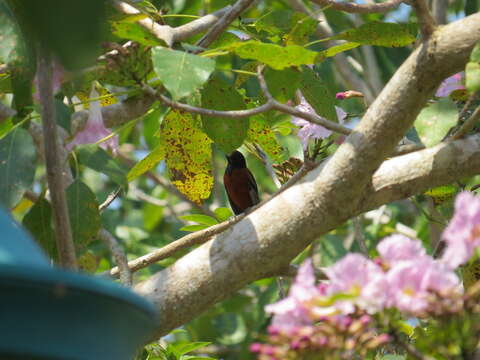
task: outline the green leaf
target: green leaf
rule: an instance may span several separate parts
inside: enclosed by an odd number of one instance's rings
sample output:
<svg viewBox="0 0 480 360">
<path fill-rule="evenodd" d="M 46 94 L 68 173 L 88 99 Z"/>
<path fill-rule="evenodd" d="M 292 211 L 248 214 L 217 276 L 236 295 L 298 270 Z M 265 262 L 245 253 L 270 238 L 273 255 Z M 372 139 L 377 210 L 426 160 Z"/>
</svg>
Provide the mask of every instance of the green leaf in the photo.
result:
<svg viewBox="0 0 480 360">
<path fill-rule="evenodd" d="M 161 47 L 156 47 L 152 49 L 152 57 L 154 69 L 159 78 L 165 87 L 171 94 L 174 100 L 178 100 L 192 93 L 203 85 L 208 79 L 215 68 L 215 63 L 212 59 L 180 51 L 172 50 Z"/>
<path fill-rule="evenodd" d="M 255 28 L 258 32 L 263 31 L 273 35 L 278 34 L 284 34 L 288 32 L 292 29 L 292 20 L 293 12 L 288 10 L 276 10 L 272 11 L 258 19 L 254 24 Z"/>
<path fill-rule="evenodd" d="M 480 63 L 480 41 L 478 41 L 472 51 L 470 56 L 470 60 L 471 62 L 475 62 Z"/>
<path fill-rule="evenodd" d="M 227 220 L 233 215 L 232 211 L 228 208 L 222 207 L 220 207 L 216 209 L 215 208 L 214 212 L 219 222 L 222 222 Z"/>
<path fill-rule="evenodd" d="M 305 66 L 302 69 L 302 76 L 300 86 L 301 91 L 306 100 L 313 108 L 317 114 L 331 121 L 338 122 L 335 107 L 335 99 L 324 82 L 320 78 L 315 71 Z"/>
<path fill-rule="evenodd" d="M 267 155 L 271 157 L 274 162 L 281 162 L 284 154 L 284 150 L 279 143 L 274 133 L 263 116 L 264 115 L 257 115 L 250 118 L 250 125 L 247 136 L 250 141 L 258 144 Z"/>
<path fill-rule="evenodd" d="M 249 126 L 249 122 L 248 118 L 243 118 L 237 119 L 213 117 L 202 115 L 202 120 L 203 128 L 209 137 L 219 146 L 221 150 L 228 154 L 241 146 L 247 134 Z M 202 107 L 218 110 L 236 110 L 245 109 L 246 106 L 242 96 L 236 91 L 234 87 L 217 78 L 214 78 L 208 82 L 202 92 L 202 99 L 201 101 Z"/>
<path fill-rule="evenodd" d="M 474 93 L 480 90 L 480 63 L 474 62 L 469 62 L 466 66 L 465 72 L 466 76 L 466 80 L 465 81 L 466 87 L 469 93 Z"/>
<path fill-rule="evenodd" d="M 332 265 L 348 253 L 344 246 L 340 237 L 335 235 L 328 234 L 323 237 L 320 243 L 321 265 L 324 266 L 328 266 Z"/>
<path fill-rule="evenodd" d="M 211 157 L 212 153 L 211 148 L 211 140 L 204 132 L 199 129 L 191 114 L 175 110 L 171 110 L 165 117 L 162 123 L 160 135 L 161 143 L 164 146 L 166 162 L 173 184 L 184 194 L 193 201 L 199 203 L 204 199 L 209 197 L 213 183 Z"/>
<path fill-rule="evenodd" d="M 127 178 L 128 182 L 132 181 L 146 172 L 154 168 L 160 161 L 164 159 L 166 154 L 166 150 L 164 145 L 165 144 L 161 143 L 145 157 L 134 166 L 128 173 Z"/>
<path fill-rule="evenodd" d="M 76 153 L 80 163 L 94 170 L 102 173 L 110 177 L 108 178 L 121 186 L 127 187 L 127 177 L 126 179 L 127 170 L 123 165 L 119 163 L 104 150 L 100 146 L 93 144 L 77 146 Z"/>
<path fill-rule="evenodd" d="M 52 226 L 52 209 L 50 203 L 43 198 L 39 198 L 28 212 L 23 219 L 22 224 L 32 235 L 37 242 L 52 259 L 57 257 L 56 243 Z"/>
<path fill-rule="evenodd" d="M 24 193 L 32 184 L 34 180 L 36 153 L 33 141 L 29 133 L 22 128 L 17 128 L 4 138 L 0 140 L 0 204 L 7 208 L 12 208 L 20 200 Z"/>
<path fill-rule="evenodd" d="M 311 64 L 315 64 L 318 55 L 316 52 L 308 50 L 301 46 L 297 45 L 291 45 L 283 47 L 275 44 L 264 43 L 257 41 L 252 40 L 235 44 L 228 48 L 236 53 L 240 58 L 257 60 L 277 70 L 281 70 L 293 66 L 297 66 Z"/>
<path fill-rule="evenodd" d="M 98 208 L 98 203 L 94 194 L 89 187 L 79 180 L 76 180 L 67 188 L 66 193 L 70 220 L 74 242 L 78 246 L 84 246 L 91 242 L 96 236 L 101 226 L 100 214 Z"/>
<path fill-rule="evenodd" d="M 64 101 L 58 100 L 60 99 L 55 98 L 56 120 L 56 122 L 66 130 L 70 133 L 70 128 L 71 124 L 70 122 L 73 112 L 70 107 L 69 107 L 62 102 Z"/>
<path fill-rule="evenodd" d="M 365 45 L 372 45 L 390 47 L 400 47 L 405 46 L 414 42 L 416 38 L 416 26 L 412 24 L 402 24 L 379 22 L 370 22 L 364 24 L 357 28 L 348 30 L 330 38 L 331 39 L 340 39 L 358 43 Z"/>
<path fill-rule="evenodd" d="M 291 45 L 295 44 L 298 45 L 304 45 L 308 42 L 310 37 L 315 31 L 317 27 L 318 21 L 307 15 L 300 13 L 294 13 L 292 21 L 294 25 L 290 31 L 285 37 L 285 45 Z"/>
<path fill-rule="evenodd" d="M 352 42 L 348 42 L 342 44 L 333 46 L 329 48 L 326 50 L 320 52 L 319 55 L 320 58 L 325 58 L 332 57 L 339 53 L 350 50 L 357 47 L 361 45 L 360 43 Z"/>
<path fill-rule="evenodd" d="M 218 221 L 214 218 L 207 215 L 201 214 L 190 214 L 188 215 L 180 216 L 181 219 L 188 221 L 196 222 L 203 225 L 207 225 L 210 226 L 218 224 Z"/>
<path fill-rule="evenodd" d="M 165 44 L 161 41 L 149 31 L 139 24 L 129 20 L 127 21 L 115 21 L 110 23 L 111 25 L 112 33 L 120 38 L 135 41 L 141 44 L 148 46 L 154 46 L 161 45 Z"/>
<path fill-rule="evenodd" d="M 428 147 L 438 144 L 444 137 L 447 134 L 448 130 L 456 124 L 458 116 L 458 112 L 456 104 L 448 98 L 443 98 L 436 102 L 428 106 L 421 111 L 414 124 L 417 131 L 422 142 Z"/>
<path fill-rule="evenodd" d="M 197 224 L 195 225 L 188 225 L 184 226 L 181 228 L 179 229 L 182 231 L 194 232 L 208 228 L 210 226 L 205 225 L 201 225 Z"/>
<path fill-rule="evenodd" d="M 187 343 L 175 344 L 175 346 L 178 352 L 182 355 L 203 347 L 205 347 L 211 344 L 211 342 L 191 342 Z"/>
<path fill-rule="evenodd" d="M 270 68 L 266 68 L 264 72 L 264 76 L 268 86 L 268 88 L 273 97 L 280 102 L 285 103 L 289 100 L 293 99 L 296 91 L 300 84 L 301 72 L 297 69 L 293 68 L 289 68 L 282 70 L 274 70 Z"/>
</svg>

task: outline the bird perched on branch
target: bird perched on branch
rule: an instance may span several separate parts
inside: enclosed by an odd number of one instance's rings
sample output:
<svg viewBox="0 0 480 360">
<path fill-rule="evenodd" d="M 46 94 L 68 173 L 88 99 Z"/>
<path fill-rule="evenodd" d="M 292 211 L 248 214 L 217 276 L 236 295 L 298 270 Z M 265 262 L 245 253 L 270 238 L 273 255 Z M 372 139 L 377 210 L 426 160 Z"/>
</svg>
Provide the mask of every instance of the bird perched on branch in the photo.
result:
<svg viewBox="0 0 480 360">
<path fill-rule="evenodd" d="M 228 163 L 224 176 L 224 184 L 231 207 L 233 211 L 236 215 L 243 213 L 247 209 L 259 203 L 259 199 L 258 188 L 255 179 L 250 171 L 247 167 L 245 158 L 239 151 L 235 151 L 226 156 Z"/>
</svg>

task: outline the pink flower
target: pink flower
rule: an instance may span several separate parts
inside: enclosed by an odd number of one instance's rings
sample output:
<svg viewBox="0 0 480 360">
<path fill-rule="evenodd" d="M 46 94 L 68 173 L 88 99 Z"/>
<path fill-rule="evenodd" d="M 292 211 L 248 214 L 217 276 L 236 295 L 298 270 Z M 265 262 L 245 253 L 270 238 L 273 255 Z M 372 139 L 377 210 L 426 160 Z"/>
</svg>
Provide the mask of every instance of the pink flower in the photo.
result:
<svg viewBox="0 0 480 360">
<path fill-rule="evenodd" d="M 104 138 L 111 135 L 111 131 L 104 126 L 100 102 L 98 101 L 91 101 L 89 109 L 89 115 L 88 120 L 84 129 L 76 134 L 73 140 L 67 145 L 67 149 L 70 151 L 75 145 L 95 143 Z M 118 136 L 116 135 L 101 143 L 100 146 L 105 149 L 110 148 L 114 154 L 118 148 Z M 93 87 L 89 98 L 95 98 L 99 96 L 97 91 Z"/>
<path fill-rule="evenodd" d="M 353 295 L 352 300 L 340 301 L 334 305 L 343 313 L 346 314 L 353 312 L 355 305 L 370 312 L 375 312 L 383 308 L 386 300 L 386 281 L 385 274 L 379 266 L 363 256 L 359 254 L 348 254 L 334 265 L 324 270 L 331 282 L 328 292 L 331 295 L 340 293 Z"/>
<path fill-rule="evenodd" d="M 321 295 L 319 290 L 315 284 L 315 279 L 313 267 L 310 259 L 302 263 L 294 282 L 289 291 L 288 297 L 285 298 L 276 303 L 265 306 L 266 311 L 274 314 L 271 325 L 272 331 L 276 331 L 288 334 L 296 330 L 298 327 L 311 324 L 311 320 L 309 316 L 309 303 L 314 299 Z"/>
<path fill-rule="evenodd" d="M 420 241 L 411 239 L 403 235 L 396 234 L 385 238 L 377 245 L 377 249 L 382 259 L 382 263 L 390 267 L 401 261 L 412 260 L 426 256 L 426 253 Z"/>
<path fill-rule="evenodd" d="M 480 245 L 480 198 L 466 191 L 459 194 L 456 198 L 454 215 L 449 224 L 443 233 L 442 236 L 447 245 L 446 249 L 442 257 L 442 261 L 452 269 L 467 262 L 474 253 L 476 248 Z"/>
<path fill-rule="evenodd" d="M 387 273 L 387 277 L 389 293 L 388 305 L 399 309 L 400 311 L 415 315 L 422 315 L 428 310 L 432 293 L 435 292 L 443 296 L 458 292 L 460 283 L 458 278 L 455 273 L 439 262 L 428 257 L 424 257 L 409 261 L 402 261 L 398 263 Z"/>
<path fill-rule="evenodd" d="M 465 89 L 465 86 L 463 84 L 464 72 L 459 72 L 444 80 L 438 89 L 435 95 L 438 97 L 448 97 L 453 91 L 461 89 Z"/>
<path fill-rule="evenodd" d="M 292 123 L 300 128 L 298 132 L 298 135 L 303 145 L 303 148 L 306 149 L 308 145 L 308 141 L 311 139 L 324 139 L 330 136 L 333 132 L 321 126 L 314 124 L 304 119 L 297 117 L 292 117 Z M 311 106 L 302 95 L 301 103 L 295 107 L 297 109 L 303 112 L 310 113 L 316 113 L 312 106 Z M 346 118 L 347 114 L 339 107 L 335 107 L 338 120 L 341 122 Z"/>
</svg>

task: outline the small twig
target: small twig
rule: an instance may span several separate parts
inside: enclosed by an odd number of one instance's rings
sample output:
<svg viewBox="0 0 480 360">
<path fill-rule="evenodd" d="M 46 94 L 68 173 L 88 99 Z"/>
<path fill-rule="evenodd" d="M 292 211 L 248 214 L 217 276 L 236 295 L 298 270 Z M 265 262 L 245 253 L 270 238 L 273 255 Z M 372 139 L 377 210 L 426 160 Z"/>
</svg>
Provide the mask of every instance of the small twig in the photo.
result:
<svg viewBox="0 0 480 360">
<path fill-rule="evenodd" d="M 115 238 L 105 229 L 101 229 L 98 233 L 98 238 L 107 245 L 115 259 L 119 273 L 120 281 L 123 285 L 131 287 L 132 283 L 132 274 L 129 267 L 127 258 L 125 253 L 123 249 Z"/>
<path fill-rule="evenodd" d="M 475 109 L 475 110 L 472 114 L 458 130 L 456 133 L 454 133 L 450 140 L 457 140 L 462 138 L 470 132 L 474 127 L 477 122 L 480 121 L 480 106 Z"/>
<path fill-rule="evenodd" d="M 393 156 L 399 156 L 407 154 L 413 152 L 425 149 L 425 146 L 421 144 L 408 144 L 406 145 L 402 145 L 398 146 L 392 155 Z"/>
<path fill-rule="evenodd" d="M 434 31 L 437 25 L 435 20 L 432 15 L 425 0 L 411 0 L 410 2 L 415 10 L 418 18 L 418 21 L 420 25 L 420 29 L 424 40 L 429 38 Z"/>
<path fill-rule="evenodd" d="M 395 8 L 399 6 L 404 0 L 389 0 L 381 3 L 367 4 L 361 4 L 345 2 L 337 2 L 333 0 L 310 0 L 313 2 L 323 7 L 329 7 L 336 10 L 340 11 L 344 11 L 350 13 L 359 13 L 363 14 L 370 13 L 383 13 Z"/>
<path fill-rule="evenodd" d="M 103 203 L 99 205 L 99 208 L 98 208 L 100 212 L 107 208 L 117 197 L 121 190 L 120 186 L 119 188 L 115 190 L 108 195 L 106 199 Z"/>
<path fill-rule="evenodd" d="M 208 241 L 212 236 L 220 233 L 237 223 L 246 216 L 243 214 L 234 217 L 224 222 L 212 226 L 206 229 L 195 232 L 187 235 L 167 245 L 148 254 L 131 261 L 128 264 L 131 271 L 135 272 L 161 260 L 169 257 L 175 253 L 183 249 L 188 248 L 194 245 L 199 245 Z M 114 267 L 109 271 L 106 274 L 117 278 L 119 272 L 118 267 Z"/>
<path fill-rule="evenodd" d="M 156 206 L 160 206 L 162 207 L 168 205 L 168 201 L 159 199 L 156 198 L 147 194 L 138 188 L 132 187 L 130 190 L 132 194 L 136 196 L 139 199 L 146 202 Z"/>
<path fill-rule="evenodd" d="M 56 234 L 56 240 L 59 257 L 60 265 L 66 268 L 73 269 L 78 269 L 75 251 L 65 192 L 66 187 L 62 173 L 63 164 L 61 164 L 60 151 L 58 147 L 58 139 L 54 100 L 53 96 L 52 75 L 52 63 L 50 55 L 47 50 L 39 47 L 38 66 L 38 70 L 37 74 L 38 78 L 43 130 L 43 138 L 49 140 L 44 142 L 44 149 L 46 164 L 48 186 L 50 190 Z"/>
<path fill-rule="evenodd" d="M 208 31 L 195 45 L 204 48 L 208 48 L 225 30 L 230 24 L 256 0 L 238 0 L 232 7 L 229 11 L 225 13 L 217 23 L 213 26 Z"/>
</svg>

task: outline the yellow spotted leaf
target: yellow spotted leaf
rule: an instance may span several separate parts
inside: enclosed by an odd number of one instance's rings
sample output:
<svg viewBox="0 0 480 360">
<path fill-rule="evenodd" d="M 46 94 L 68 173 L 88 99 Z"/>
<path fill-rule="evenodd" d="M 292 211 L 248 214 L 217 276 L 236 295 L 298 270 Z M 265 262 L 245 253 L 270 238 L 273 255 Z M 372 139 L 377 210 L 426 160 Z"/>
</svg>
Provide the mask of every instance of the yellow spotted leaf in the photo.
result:
<svg viewBox="0 0 480 360">
<path fill-rule="evenodd" d="M 194 202 L 199 203 L 210 196 L 211 190 L 213 183 L 211 156 L 211 146 L 212 140 L 202 131 L 197 127 L 191 114 L 172 109 L 165 117 L 162 123 L 160 135 L 160 143 L 164 145 L 166 163 L 173 183 L 181 192 Z"/>
<path fill-rule="evenodd" d="M 283 160 L 283 148 L 279 144 L 276 138 L 274 133 L 269 126 L 266 121 L 261 115 L 257 115 L 250 118 L 250 125 L 247 134 L 247 138 L 251 141 L 260 145 L 263 150 L 267 153 L 274 162 L 278 163 Z"/>
</svg>

